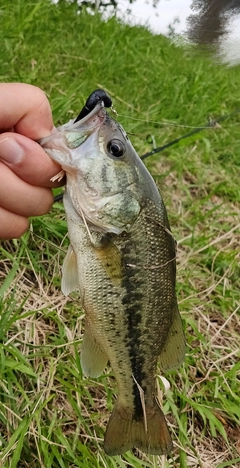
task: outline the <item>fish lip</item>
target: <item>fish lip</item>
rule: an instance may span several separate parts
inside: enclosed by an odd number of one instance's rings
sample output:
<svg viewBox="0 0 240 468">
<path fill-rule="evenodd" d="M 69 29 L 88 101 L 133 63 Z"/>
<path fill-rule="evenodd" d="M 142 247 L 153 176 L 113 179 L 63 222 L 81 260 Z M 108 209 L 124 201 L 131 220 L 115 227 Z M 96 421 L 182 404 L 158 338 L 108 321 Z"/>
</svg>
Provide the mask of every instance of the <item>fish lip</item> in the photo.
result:
<svg viewBox="0 0 240 468">
<path fill-rule="evenodd" d="M 42 146 L 46 144 L 58 133 L 72 131 L 76 131 L 89 121 L 93 120 L 92 124 L 94 123 L 94 117 L 96 116 L 97 123 L 94 125 L 91 126 L 93 127 L 86 133 L 91 134 L 103 125 L 106 119 L 107 115 L 103 101 L 100 101 L 89 114 L 82 119 L 74 123 L 73 120 L 71 120 L 63 125 L 56 128 L 55 132 L 36 141 Z"/>
</svg>

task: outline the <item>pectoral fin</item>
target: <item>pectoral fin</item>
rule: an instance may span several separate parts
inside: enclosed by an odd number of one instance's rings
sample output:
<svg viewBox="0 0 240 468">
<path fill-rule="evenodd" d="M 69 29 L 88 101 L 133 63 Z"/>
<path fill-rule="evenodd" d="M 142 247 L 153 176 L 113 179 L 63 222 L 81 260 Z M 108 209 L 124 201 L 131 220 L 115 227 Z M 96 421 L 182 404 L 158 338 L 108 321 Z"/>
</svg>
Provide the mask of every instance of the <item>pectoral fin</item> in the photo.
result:
<svg viewBox="0 0 240 468">
<path fill-rule="evenodd" d="M 61 288 L 64 295 L 68 295 L 71 292 L 77 289 L 78 289 L 79 285 L 78 278 L 78 273 L 76 256 L 71 245 L 70 245 L 63 263 L 62 270 L 62 277 Z"/>
<path fill-rule="evenodd" d="M 173 321 L 170 329 L 168 335 L 166 342 L 162 351 L 159 357 L 160 369 L 164 371 L 178 367 L 184 359 L 185 351 L 185 338 L 183 330 L 182 322 L 180 314 L 177 305 L 173 317 Z"/>
<path fill-rule="evenodd" d="M 85 376 L 89 376 L 95 378 L 99 377 L 102 373 L 108 362 L 108 358 L 104 351 L 101 348 L 92 335 L 90 329 L 86 323 L 85 333 L 83 339 L 81 354 L 81 364 L 83 372 Z"/>
</svg>

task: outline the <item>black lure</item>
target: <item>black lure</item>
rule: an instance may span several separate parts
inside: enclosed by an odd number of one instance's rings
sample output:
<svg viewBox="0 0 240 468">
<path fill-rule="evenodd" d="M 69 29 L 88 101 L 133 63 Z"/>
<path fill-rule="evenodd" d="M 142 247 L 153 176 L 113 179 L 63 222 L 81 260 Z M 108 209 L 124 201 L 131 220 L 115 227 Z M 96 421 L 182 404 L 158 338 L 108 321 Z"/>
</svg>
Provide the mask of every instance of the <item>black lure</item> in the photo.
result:
<svg viewBox="0 0 240 468">
<path fill-rule="evenodd" d="M 86 102 L 83 108 L 78 116 L 75 120 L 74 123 L 78 122 L 80 120 L 89 114 L 100 101 L 103 101 L 106 108 L 110 108 L 112 105 L 112 101 L 108 94 L 103 90 L 101 89 L 97 89 L 91 93 Z"/>
</svg>

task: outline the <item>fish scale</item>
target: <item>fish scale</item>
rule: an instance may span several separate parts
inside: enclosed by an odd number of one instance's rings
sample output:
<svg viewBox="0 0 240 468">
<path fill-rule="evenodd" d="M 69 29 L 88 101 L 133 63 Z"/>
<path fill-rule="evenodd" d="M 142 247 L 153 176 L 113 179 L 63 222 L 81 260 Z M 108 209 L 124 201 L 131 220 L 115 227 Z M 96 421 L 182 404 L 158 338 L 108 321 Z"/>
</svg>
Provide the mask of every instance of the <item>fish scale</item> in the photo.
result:
<svg viewBox="0 0 240 468">
<path fill-rule="evenodd" d="M 84 338 L 81 353 L 81 363 L 84 375 L 95 377 L 101 375 L 109 361 L 117 382 L 118 393 L 105 435 L 104 448 L 108 455 L 118 455 L 136 446 L 147 453 L 162 455 L 170 452 L 172 445 L 170 434 L 156 395 L 156 374 L 158 361 L 162 371 L 177 367 L 184 357 L 185 343 L 175 290 L 176 273 L 175 244 L 170 228 L 164 203 L 151 176 L 133 148 L 123 128 L 106 113 L 103 102 L 98 102 L 92 111 L 82 119 L 59 128 L 58 133 L 42 140 L 41 144 L 50 156 L 62 165 L 67 181 L 64 202 L 70 241 L 70 246 L 63 265 L 62 291 L 68 295 L 73 289 L 79 289 L 82 306 L 86 313 Z"/>
</svg>

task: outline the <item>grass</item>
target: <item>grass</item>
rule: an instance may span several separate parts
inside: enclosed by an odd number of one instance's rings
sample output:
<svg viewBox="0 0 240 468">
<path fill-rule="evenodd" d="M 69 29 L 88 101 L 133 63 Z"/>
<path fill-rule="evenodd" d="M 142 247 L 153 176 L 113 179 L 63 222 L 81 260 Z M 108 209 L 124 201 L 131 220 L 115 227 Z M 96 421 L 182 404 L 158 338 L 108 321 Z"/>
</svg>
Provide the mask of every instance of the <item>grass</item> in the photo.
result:
<svg viewBox="0 0 240 468">
<path fill-rule="evenodd" d="M 54 205 L 50 214 L 32 220 L 31 230 L 18 240 L 3 242 L 0 246 L 0 437 L 1 463 L 4 468 L 130 467 L 209 468 L 240 467 L 240 373 L 239 350 L 240 318 L 239 260 L 240 230 L 240 194 L 239 183 L 240 161 L 239 136 L 239 114 L 222 122 L 222 128 L 206 130 L 145 161 L 161 189 L 168 211 L 173 232 L 178 242 L 178 278 L 177 290 L 188 346 L 185 362 L 179 370 L 167 374 L 172 389 L 163 398 L 163 407 L 174 439 L 174 451 L 168 459 L 148 456 L 137 451 L 127 453 L 120 457 L 107 457 L 103 451 L 103 436 L 116 391 L 116 385 L 110 369 L 97 380 L 83 378 L 79 359 L 83 329 L 83 316 L 76 293 L 67 298 L 60 293 L 60 269 L 68 243 L 62 204 Z M 63 2 L 56 6 L 47 1 L 15 1 L 10 6 L 3 0 L 0 7 L 1 21 L 0 81 L 23 81 L 43 87 L 49 97 L 56 125 L 64 122 L 76 115 L 92 90 L 101 85 L 110 92 L 119 115 L 118 119 L 129 133 L 140 155 L 152 149 L 148 134 L 160 145 L 190 130 L 184 127 L 204 125 L 209 115 L 214 118 L 231 112 L 239 105 L 239 67 L 227 69 L 208 58 L 192 52 L 191 48 L 180 49 L 163 36 L 153 36 L 147 29 L 125 25 L 113 19 L 103 22 L 98 15 L 76 14 L 76 5 Z"/>
</svg>

